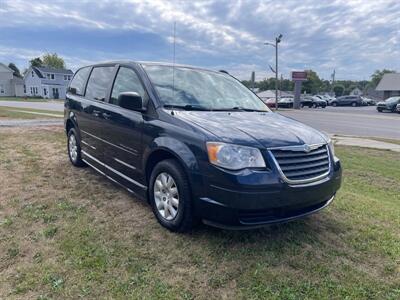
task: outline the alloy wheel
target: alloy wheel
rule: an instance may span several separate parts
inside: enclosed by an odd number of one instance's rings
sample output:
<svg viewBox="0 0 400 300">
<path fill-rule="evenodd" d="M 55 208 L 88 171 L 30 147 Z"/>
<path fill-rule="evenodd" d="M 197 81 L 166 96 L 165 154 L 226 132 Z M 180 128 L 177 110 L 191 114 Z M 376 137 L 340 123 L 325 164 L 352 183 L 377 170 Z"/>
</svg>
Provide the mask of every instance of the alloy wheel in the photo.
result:
<svg viewBox="0 0 400 300">
<path fill-rule="evenodd" d="M 169 221 L 175 218 L 178 212 L 179 204 L 179 193 L 177 185 L 174 179 L 171 175 L 166 172 L 161 172 L 156 178 L 154 184 L 154 198 L 157 210 L 161 217 Z"/>
<path fill-rule="evenodd" d="M 77 161 L 78 154 L 78 150 L 76 138 L 74 134 L 71 134 L 69 138 L 68 144 L 69 146 L 69 154 L 72 161 L 75 162 Z"/>
</svg>

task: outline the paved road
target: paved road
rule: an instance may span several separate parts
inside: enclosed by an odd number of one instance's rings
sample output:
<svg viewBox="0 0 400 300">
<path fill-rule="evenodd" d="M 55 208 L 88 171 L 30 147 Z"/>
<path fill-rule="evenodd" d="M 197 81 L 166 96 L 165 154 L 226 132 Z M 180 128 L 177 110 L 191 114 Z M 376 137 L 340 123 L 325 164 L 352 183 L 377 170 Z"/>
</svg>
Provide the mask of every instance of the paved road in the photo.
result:
<svg viewBox="0 0 400 300">
<path fill-rule="evenodd" d="M 63 111 L 64 107 L 64 103 L 62 101 L 58 102 L 35 102 L 15 101 L 0 101 L 0 106 L 5 106 L 9 107 L 22 108 L 37 109 L 41 110 L 58 111 Z"/>
<path fill-rule="evenodd" d="M 377 137 L 393 139 L 400 139 L 400 114 L 390 113 L 378 113 L 373 105 L 369 107 L 328 107 L 324 109 L 311 109 L 305 108 L 301 110 L 281 110 L 280 113 L 287 116 L 302 122 L 315 128 L 331 134 L 352 135 L 356 136 L 373 137 Z M 59 111 L 63 111 L 63 103 L 49 102 L 33 103 L 35 102 L 7 101 L 0 101 L 0 105 L 16 107 Z"/>
<path fill-rule="evenodd" d="M 328 107 L 324 109 L 313 109 L 291 110 L 281 110 L 280 113 L 286 116 L 290 117 L 317 129 L 333 134 L 350 135 L 368 137 L 376 137 L 394 139 L 400 139 L 400 114 L 390 113 L 378 113 L 375 107 L 369 106 L 371 107 L 358 107 L 354 108 L 350 107 Z"/>
<path fill-rule="evenodd" d="M 63 126 L 63 120 L 57 119 L 34 119 L 30 120 L 16 119 L 9 119 L 1 120 L 0 118 L 0 128 L 3 127 L 25 127 L 46 126 Z"/>
</svg>

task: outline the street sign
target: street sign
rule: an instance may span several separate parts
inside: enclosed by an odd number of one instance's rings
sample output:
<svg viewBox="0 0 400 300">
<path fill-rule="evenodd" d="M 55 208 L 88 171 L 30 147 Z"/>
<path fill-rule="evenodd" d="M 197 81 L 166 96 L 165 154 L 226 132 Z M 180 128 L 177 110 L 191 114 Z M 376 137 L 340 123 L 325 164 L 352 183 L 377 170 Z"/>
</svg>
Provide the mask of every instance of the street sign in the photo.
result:
<svg viewBox="0 0 400 300">
<path fill-rule="evenodd" d="M 307 79 L 307 72 L 305 71 L 292 71 L 291 74 L 292 80 L 295 81 L 306 81 Z"/>
</svg>

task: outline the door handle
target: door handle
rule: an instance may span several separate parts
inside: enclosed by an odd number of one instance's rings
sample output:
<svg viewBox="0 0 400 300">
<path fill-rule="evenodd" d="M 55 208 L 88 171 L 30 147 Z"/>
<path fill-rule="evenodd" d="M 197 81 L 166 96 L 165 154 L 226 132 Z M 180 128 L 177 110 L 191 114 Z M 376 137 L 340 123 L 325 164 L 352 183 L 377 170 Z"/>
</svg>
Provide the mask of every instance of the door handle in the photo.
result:
<svg viewBox="0 0 400 300">
<path fill-rule="evenodd" d="M 109 113 L 102 113 L 103 118 L 106 119 L 110 119 L 111 118 L 111 114 Z"/>
<path fill-rule="evenodd" d="M 99 117 L 101 113 L 101 111 L 97 110 L 93 110 L 92 113 L 95 117 Z"/>
</svg>

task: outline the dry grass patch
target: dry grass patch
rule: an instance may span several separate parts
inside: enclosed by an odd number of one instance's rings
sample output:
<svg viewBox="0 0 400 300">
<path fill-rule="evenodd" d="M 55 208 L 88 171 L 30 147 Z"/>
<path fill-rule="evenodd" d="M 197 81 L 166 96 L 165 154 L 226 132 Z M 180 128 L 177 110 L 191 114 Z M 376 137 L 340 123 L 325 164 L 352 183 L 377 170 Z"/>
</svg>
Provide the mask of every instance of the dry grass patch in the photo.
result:
<svg viewBox="0 0 400 300">
<path fill-rule="evenodd" d="M 319 298 L 399 298 L 400 216 L 399 196 L 400 154 L 388 152 L 344 147 L 336 149 L 346 170 L 344 186 L 332 206 L 320 213 L 303 220 L 252 231 L 232 232 L 201 226 L 190 234 L 173 234 L 160 227 L 154 218 L 149 206 L 89 169 L 78 169 L 71 166 L 66 155 L 65 136 L 59 127 L 38 129 L 0 129 L 0 298 L 47 299 L 82 298 L 185 299 L 250 299 L 281 298 L 288 299 Z"/>
</svg>

